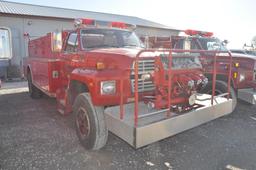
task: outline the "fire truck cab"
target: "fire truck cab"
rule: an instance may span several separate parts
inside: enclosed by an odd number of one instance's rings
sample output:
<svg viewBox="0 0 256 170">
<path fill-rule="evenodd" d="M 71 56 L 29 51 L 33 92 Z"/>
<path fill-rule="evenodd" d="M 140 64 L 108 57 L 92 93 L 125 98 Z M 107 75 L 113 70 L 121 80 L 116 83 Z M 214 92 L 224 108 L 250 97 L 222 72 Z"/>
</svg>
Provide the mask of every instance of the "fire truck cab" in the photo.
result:
<svg viewBox="0 0 256 170">
<path fill-rule="evenodd" d="M 168 50 L 145 50 L 143 44 L 133 31 L 136 26 L 118 22 L 106 22 L 89 19 L 75 19 L 76 29 L 67 31 L 49 33 L 45 36 L 29 41 L 29 56 L 26 62 L 26 74 L 28 79 L 29 93 L 32 98 L 39 98 L 44 94 L 57 98 L 57 111 L 64 116 L 73 112 L 75 119 L 76 131 L 81 144 L 88 149 L 99 149 L 105 145 L 110 131 L 124 140 L 132 146 L 138 148 L 181 132 L 230 113 L 232 109 L 232 100 L 221 96 L 202 94 L 197 93 L 209 83 L 202 71 L 202 65 L 199 58 L 205 55 L 204 51 L 192 51 L 188 53 L 183 50 L 172 51 Z M 217 57 L 216 51 L 210 53 Z"/>
</svg>

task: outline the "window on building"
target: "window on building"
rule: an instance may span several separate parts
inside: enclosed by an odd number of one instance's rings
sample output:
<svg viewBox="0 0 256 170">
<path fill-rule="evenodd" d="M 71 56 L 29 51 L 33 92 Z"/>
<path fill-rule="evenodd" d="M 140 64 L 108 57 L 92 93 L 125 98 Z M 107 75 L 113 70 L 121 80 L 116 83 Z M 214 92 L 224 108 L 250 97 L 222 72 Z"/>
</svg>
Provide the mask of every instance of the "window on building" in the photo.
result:
<svg viewBox="0 0 256 170">
<path fill-rule="evenodd" d="M 9 30 L 4 28 L 0 28 L 0 59 L 10 59 L 12 57 L 11 50 L 11 39 L 10 32 Z"/>
</svg>

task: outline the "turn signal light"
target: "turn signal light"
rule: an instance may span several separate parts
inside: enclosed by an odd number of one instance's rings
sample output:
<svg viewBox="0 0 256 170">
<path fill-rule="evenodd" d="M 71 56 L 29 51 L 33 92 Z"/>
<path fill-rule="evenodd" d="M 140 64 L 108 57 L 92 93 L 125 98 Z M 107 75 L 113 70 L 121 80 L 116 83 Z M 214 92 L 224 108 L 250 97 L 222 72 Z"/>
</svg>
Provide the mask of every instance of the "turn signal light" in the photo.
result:
<svg viewBox="0 0 256 170">
<path fill-rule="evenodd" d="M 105 64 L 102 62 L 97 62 L 96 65 L 96 69 L 100 70 L 105 69 Z"/>
<path fill-rule="evenodd" d="M 236 80 L 238 74 L 236 73 L 238 72 L 234 72 L 233 76 Z"/>
</svg>

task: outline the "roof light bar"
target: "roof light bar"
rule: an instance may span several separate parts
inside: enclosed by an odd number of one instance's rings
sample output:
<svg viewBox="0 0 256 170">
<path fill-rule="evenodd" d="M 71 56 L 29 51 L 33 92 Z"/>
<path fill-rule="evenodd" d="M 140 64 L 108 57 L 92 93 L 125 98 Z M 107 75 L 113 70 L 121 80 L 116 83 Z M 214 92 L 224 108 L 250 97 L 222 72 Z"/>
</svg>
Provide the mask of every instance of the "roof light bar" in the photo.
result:
<svg viewBox="0 0 256 170">
<path fill-rule="evenodd" d="M 77 18 L 79 19 L 75 19 L 74 23 L 75 21 L 75 26 L 79 26 L 84 25 L 88 26 L 89 25 L 95 25 L 95 20 L 91 19 L 85 19 Z"/>
<path fill-rule="evenodd" d="M 192 36 L 197 35 L 205 37 L 209 37 L 213 36 L 213 33 L 211 32 L 200 31 L 188 29 L 184 31 L 185 33 L 186 34 Z"/>
<path fill-rule="evenodd" d="M 79 19 L 75 19 L 74 23 L 75 27 L 88 26 L 100 26 L 104 27 L 105 26 L 118 28 L 123 29 L 128 29 L 133 30 L 137 27 L 135 25 L 129 24 L 122 22 L 114 22 L 100 21 L 92 19 L 88 19 L 78 18 Z"/>
</svg>

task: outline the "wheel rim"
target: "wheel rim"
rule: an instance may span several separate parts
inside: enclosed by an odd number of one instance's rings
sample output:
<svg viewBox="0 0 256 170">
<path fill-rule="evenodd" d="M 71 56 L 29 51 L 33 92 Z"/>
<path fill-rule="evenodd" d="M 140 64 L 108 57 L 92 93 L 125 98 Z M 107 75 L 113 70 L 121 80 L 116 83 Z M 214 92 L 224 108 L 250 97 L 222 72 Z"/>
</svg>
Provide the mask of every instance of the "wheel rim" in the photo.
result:
<svg viewBox="0 0 256 170">
<path fill-rule="evenodd" d="M 90 127 L 89 118 L 87 112 L 84 108 L 80 108 L 78 111 L 76 118 L 76 121 L 77 127 L 81 137 L 83 138 L 87 137 L 90 133 Z"/>
</svg>

